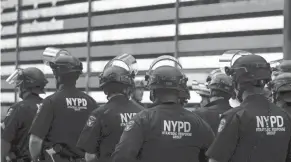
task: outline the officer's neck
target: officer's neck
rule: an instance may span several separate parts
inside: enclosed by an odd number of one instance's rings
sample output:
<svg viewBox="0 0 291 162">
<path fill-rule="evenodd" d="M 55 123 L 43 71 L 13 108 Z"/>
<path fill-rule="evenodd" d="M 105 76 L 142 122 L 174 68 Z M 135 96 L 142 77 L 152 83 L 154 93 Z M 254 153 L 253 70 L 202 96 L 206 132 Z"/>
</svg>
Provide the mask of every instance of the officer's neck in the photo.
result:
<svg viewBox="0 0 291 162">
<path fill-rule="evenodd" d="M 58 89 L 71 88 L 75 88 L 76 87 L 75 83 L 69 82 L 67 83 L 62 83 L 60 84 Z"/>
<path fill-rule="evenodd" d="M 173 96 L 169 95 L 170 96 L 160 96 L 158 97 L 158 101 L 163 104 L 167 104 L 174 103 L 172 104 L 179 103 L 179 98 L 178 100 L 177 96 Z"/>
<path fill-rule="evenodd" d="M 262 88 L 258 88 L 254 87 L 254 88 L 246 90 L 243 92 L 242 99 L 245 100 L 248 96 L 257 95 L 264 95 L 264 92 Z"/>
<path fill-rule="evenodd" d="M 24 100 L 32 96 L 37 96 L 39 95 L 28 91 L 25 92 L 23 92 L 21 98 Z"/>
</svg>

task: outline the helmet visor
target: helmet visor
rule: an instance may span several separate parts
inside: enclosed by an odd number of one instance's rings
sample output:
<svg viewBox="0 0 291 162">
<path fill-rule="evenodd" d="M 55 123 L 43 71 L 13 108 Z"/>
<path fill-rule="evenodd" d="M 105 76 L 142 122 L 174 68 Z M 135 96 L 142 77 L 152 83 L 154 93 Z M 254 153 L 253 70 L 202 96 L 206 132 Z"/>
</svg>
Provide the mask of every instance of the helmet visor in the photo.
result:
<svg viewBox="0 0 291 162">
<path fill-rule="evenodd" d="M 164 55 L 165 56 L 161 56 L 155 59 L 151 65 L 149 71 L 150 74 L 152 72 L 150 71 L 157 69 L 158 67 L 165 66 L 169 66 L 176 67 L 180 69 L 182 69 L 182 65 L 180 63 L 176 58 L 172 56 Z"/>
<path fill-rule="evenodd" d="M 192 83 L 192 89 L 197 93 L 201 95 L 209 96 L 210 94 L 210 90 L 206 87 L 208 86 L 202 83 L 197 82 L 199 81 L 193 80 Z"/>
<path fill-rule="evenodd" d="M 24 75 L 23 74 L 23 69 L 16 69 L 6 80 L 6 82 L 10 83 L 8 84 L 13 84 L 18 85 L 23 81 L 20 80 L 20 76 Z"/>
<path fill-rule="evenodd" d="M 44 50 L 43 55 L 43 60 L 44 64 L 49 66 L 50 62 L 53 62 L 57 56 L 62 55 L 70 55 L 67 51 L 57 48 L 52 47 L 48 47 Z"/>
<path fill-rule="evenodd" d="M 220 58 L 219 59 L 219 65 L 222 72 L 225 73 L 225 67 L 232 67 L 236 60 L 238 60 L 240 57 L 248 55 L 254 55 L 251 53 L 246 51 L 238 50 L 229 50 L 222 54 Z"/>
<path fill-rule="evenodd" d="M 113 66 L 117 66 L 122 68 L 130 72 L 130 74 L 132 74 L 137 75 L 138 71 L 138 68 L 136 60 L 132 55 L 126 54 L 122 54 L 124 55 L 117 56 L 113 59 L 107 63 L 104 69 L 104 70 L 108 68 Z"/>
</svg>

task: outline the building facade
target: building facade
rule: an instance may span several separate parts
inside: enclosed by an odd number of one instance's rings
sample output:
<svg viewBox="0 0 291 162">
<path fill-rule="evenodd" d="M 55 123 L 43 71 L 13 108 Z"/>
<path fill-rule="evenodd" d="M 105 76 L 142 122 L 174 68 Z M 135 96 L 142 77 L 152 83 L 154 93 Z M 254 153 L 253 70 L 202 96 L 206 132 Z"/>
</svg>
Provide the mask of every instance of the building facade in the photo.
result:
<svg viewBox="0 0 291 162">
<path fill-rule="evenodd" d="M 244 49 L 260 54 L 270 61 L 282 59 L 283 33 L 283 0 L 223 0 L 219 3 L 207 4 L 200 0 L 181 0 L 179 5 L 173 0 L 69 0 L 2 0 L 1 29 L 1 106 L 6 107 L 15 102 L 15 96 L 13 87 L 5 82 L 6 77 L 13 72 L 16 67 L 22 68 L 33 66 L 44 70 L 49 79 L 47 87 L 48 95 L 55 91 L 55 83 L 51 70 L 42 64 L 42 51 L 47 47 L 58 47 L 67 49 L 75 56 L 79 57 L 82 61 L 84 66 L 84 73 L 78 81 L 77 86 L 92 95 L 97 102 L 101 103 L 106 101 L 106 97 L 100 90 L 98 84 L 98 76 L 107 62 L 115 56 L 122 53 L 133 54 L 137 59 L 140 71 L 138 79 L 142 79 L 154 58 L 163 55 L 171 55 L 177 57 L 182 64 L 189 79 L 189 87 L 193 79 L 203 83 L 209 71 L 220 67 L 219 58 L 224 51 L 232 49 Z M 190 103 L 195 104 L 199 103 L 200 97 L 192 90 Z M 143 102 L 149 102 L 149 92 L 146 91 Z"/>
</svg>

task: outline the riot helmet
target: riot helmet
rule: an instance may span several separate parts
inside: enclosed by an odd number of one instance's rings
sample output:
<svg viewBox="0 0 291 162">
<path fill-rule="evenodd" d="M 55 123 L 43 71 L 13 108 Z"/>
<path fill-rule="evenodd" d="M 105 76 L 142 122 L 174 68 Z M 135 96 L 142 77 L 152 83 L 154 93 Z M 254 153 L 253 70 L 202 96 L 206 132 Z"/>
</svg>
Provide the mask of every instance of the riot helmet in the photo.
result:
<svg viewBox="0 0 291 162">
<path fill-rule="evenodd" d="M 285 108 L 290 108 L 291 106 L 291 65 L 291 61 L 289 60 L 285 60 L 278 65 L 275 71 L 273 71 L 273 77 L 272 75 L 273 80 L 269 83 L 269 87 L 272 91 L 273 95 L 273 101 L 279 106 Z"/>
<path fill-rule="evenodd" d="M 33 67 L 28 67 L 30 68 L 22 69 L 20 68 L 15 70 L 6 80 L 7 83 L 14 85 L 19 88 L 20 92 L 19 94 L 20 98 L 23 98 L 24 93 L 28 92 L 29 93 L 40 94 L 45 93 L 44 90 L 44 88 L 48 82 L 43 72 L 37 68 Z"/>
<path fill-rule="evenodd" d="M 134 87 L 134 79 L 138 72 L 136 59 L 131 55 L 127 54 L 124 54 L 117 56 L 110 61 L 106 64 L 103 71 L 100 75 L 100 87 L 104 90 L 105 94 L 110 95 L 110 93 L 123 93 L 127 95 L 131 92 Z"/>
<path fill-rule="evenodd" d="M 67 51 L 63 49 L 60 49 L 49 47 L 48 48 L 47 47 L 43 53 L 43 55 L 44 63 L 49 66 L 50 66 L 53 71 L 54 75 L 60 76 L 63 75 L 70 73 L 76 73 L 80 75 L 82 73 L 83 67 L 82 62 L 77 58 L 73 56 Z"/>
<path fill-rule="evenodd" d="M 232 81 L 230 77 L 225 74 L 221 72 L 216 72 L 212 77 L 210 83 L 209 81 L 208 88 L 210 89 L 210 93 L 211 97 L 222 97 L 226 99 L 230 99 L 233 95 L 234 93 Z"/>
<path fill-rule="evenodd" d="M 175 98 L 175 94 L 178 99 L 184 98 L 182 99 L 187 100 L 188 98 L 189 100 L 190 96 L 188 93 L 188 89 L 187 84 L 188 79 L 182 71 L 182 67 L 180 63 L 176 58 L 175 58 L 171 56 L 166 55 L 158 57 L 154 60 L 149 69 L 145 77 L 145 79 L 147 82 L 147 88 L 151 91 L 153 91 L 151 99 L 153 102 L 157 96 L 157 93 L 163 94 L 164 100 L 160 102 L 165 102 L 169 101 L 170 103 L 170 95 L 174 95 L 173 97 Z M 161 100 L 163 99 L 158 98 Z M 172 92 L 174 93 L 169 93 Z M 168 99 L 166 98 L 169 97 Z"/>
<path fill-rule="evenodd" d="M 198 94 L 201 96 L 210 97 L 210 91 L 208 87 L 207 83 L 205 84 L 197 82 L 199 81 L 193 80 L 192 83 L 192 90 L 193 90 Z"/>
<path fill-rule="evenodd" d="M 204 107 L 206 105 L 210 102 L 210 88 L 209 90 L 207 83 L 208 85 L 207 81 L 205 84 L 201 83 L 197 82 L 199 81 L 193 80 L 192 83 L 192 90 L 194 90 L 197 94 L 201 96 L 200 107 Z"/>
<path fill-rule="evenodd" d="M 291 103 L 291 73 L 289 72 L 282 72 L 276 76 L 270 83 L 269 85 L 272 90 L 273 94 L 273 99 L 276 104 L 279 101 L 286 103 Z"/>
<path fill-rule="evenodd" d="M 213 75 L 217 73 L 221 73 L 221 69 L 216 69 L 212 71 L 211 71 L 209 75 L 207 76 L 206 80 L 207 86 L 209 84 L 212 79 Z"/>
<path fill-rule="evenodd" d="M 76 81 L 82 73 L 83 67 L 82 62 L 77 58 L 73 56 L 67 51 L 63 49 L 53 48 L 54 47 L 49 47 L 44 50 L 43 55 L 43 60 L 46 65 L 50 66 L 56 79 L 57 83 L 57 88 L 58 88 L 60 84 L 76 84 Z"/>
<path fill-rule="evenodd" d="M 259 88 L 263 89 L 267 83 L 271 80 L 271 69 L 270 65 L 262 56 L 256 55 L 246 51 L 234 50 L 233 53 L 230 63 L 230 66 L 224 68 L 224 71 L 229 77 L 230 75 L 234 84 L 234 87 L 237 93 L 237 97 L 241 103 L 242 99 L 243 101 L 242 96 L 243 92 L 248 89 L 252 88 L 252 89 L 256 87 Z M 228 55 L 232 52 L 227 52 Z"/>
</svg>

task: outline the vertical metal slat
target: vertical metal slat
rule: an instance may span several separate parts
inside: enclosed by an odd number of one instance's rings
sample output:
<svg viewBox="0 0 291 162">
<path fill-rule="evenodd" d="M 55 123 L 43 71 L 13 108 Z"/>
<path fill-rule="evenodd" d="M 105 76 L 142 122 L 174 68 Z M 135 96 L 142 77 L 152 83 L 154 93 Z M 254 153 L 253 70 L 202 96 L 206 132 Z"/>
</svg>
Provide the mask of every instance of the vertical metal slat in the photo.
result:
<svg viewBox="0 0 291 162">
<path fill-rule="evenodd" d="M 175 50 L 174 57 L 177 58 L 178 58 L 179 52 L 179 14 L 180 4 L 180 0 L 176 0 L 175 7 L 176 14 L 175 19 L 175 40 L 174 38 L 175 44 Z"/>
<path fill-rule="evenodd" d="M 90 83 L 91 68 L 90 64 L 91 50 L 91 25 L 92 9 L 92 0 L 88 0 L 88 24 L 87 33 L 88 31 L 87 36 L 87 49 L 88 51 L 86 60 L 87 64 L 86 82 L 86 91 L 87 95 L 89 93 Z"/>
<path fill-rule="evenodd" d="M 19 61 L 20 49 L 20 45 L 19 41 L 20 42 L 21 26 L 21 14 L 22 14 L 21 12 L 22 0 L 18 0 L 17 9 L 17 17 L 16 26 L 17 24 L 16 29 L 16 49 L 15 53 L 16 53 L 15 66 L 16 70 L 19 66 Z M 14 101 L 17 102 L 17 97 L 18 99 L 17 94 L 18 96 L 17 91 L 17 90 L 15 87 L 14 92 Z"/>
</svg>

